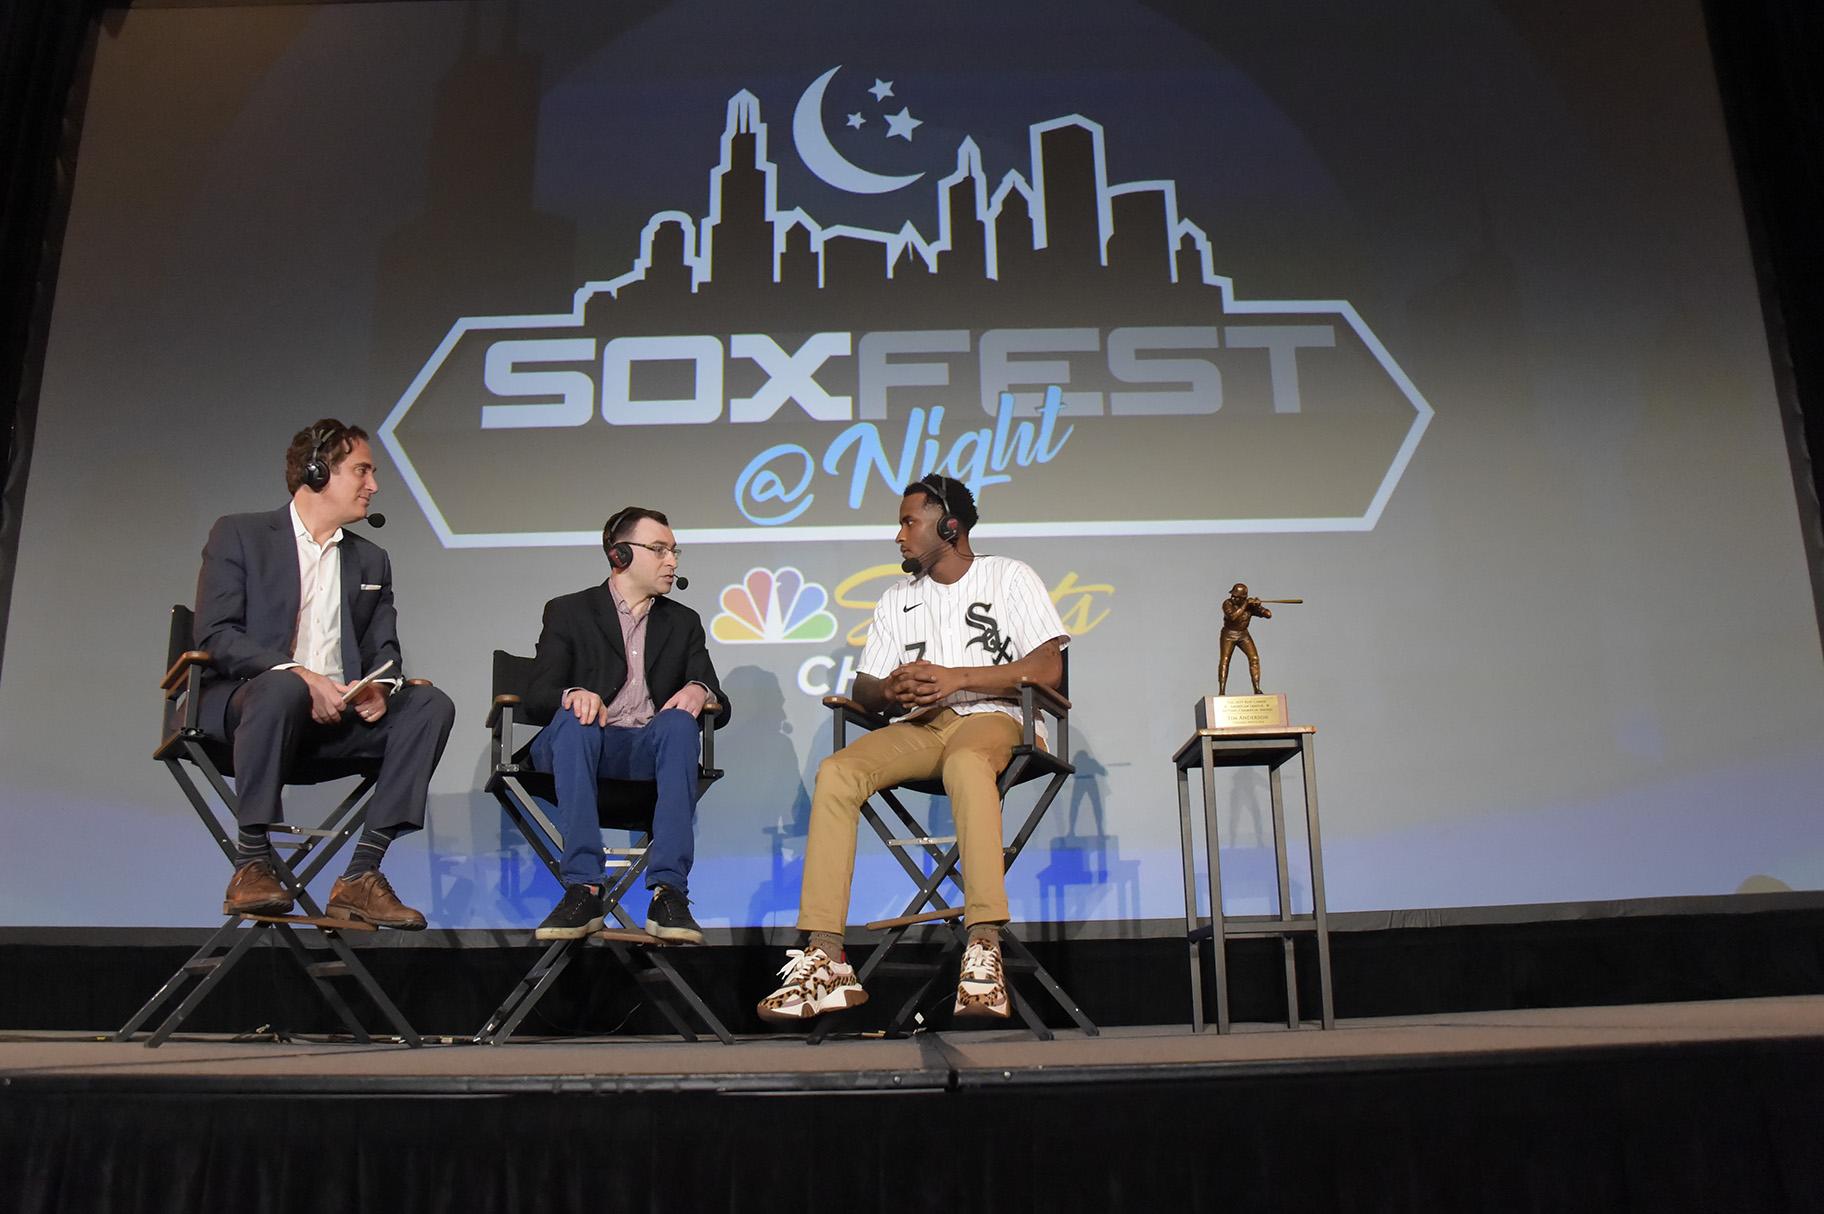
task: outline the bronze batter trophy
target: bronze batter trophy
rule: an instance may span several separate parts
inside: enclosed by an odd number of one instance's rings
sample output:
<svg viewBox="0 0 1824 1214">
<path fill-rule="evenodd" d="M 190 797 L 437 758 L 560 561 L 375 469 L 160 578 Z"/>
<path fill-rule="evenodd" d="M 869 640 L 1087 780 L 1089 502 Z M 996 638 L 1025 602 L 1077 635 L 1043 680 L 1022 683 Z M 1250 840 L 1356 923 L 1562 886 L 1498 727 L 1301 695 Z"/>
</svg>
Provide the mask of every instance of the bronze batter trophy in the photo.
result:
<svg viewBox="0 0 1824 1214">
<path fill-rule="evenodd" d="M 1221 605 L 1223 620 L 1219 638 L 1218 694 L 1213 697 L 1205 696 L 1196 707 L 1197 728 L 1202 729 L 1284 726 L 1288 721 L 1285 694 L 1262 692 L 1258 649 L 1249 630 L 1254 619 L 1271 619 L 1273 613 L 1265 604 L 1302 604 L 1302 598 L 1264 599 L 1249 596 L 1247 584 L 1237 582 Z M 1228 696 L 1226 688 L 1231 657 L 1238 647 L 1247 658 L 1253 694 L 1246 696 Z"/>
</svg>

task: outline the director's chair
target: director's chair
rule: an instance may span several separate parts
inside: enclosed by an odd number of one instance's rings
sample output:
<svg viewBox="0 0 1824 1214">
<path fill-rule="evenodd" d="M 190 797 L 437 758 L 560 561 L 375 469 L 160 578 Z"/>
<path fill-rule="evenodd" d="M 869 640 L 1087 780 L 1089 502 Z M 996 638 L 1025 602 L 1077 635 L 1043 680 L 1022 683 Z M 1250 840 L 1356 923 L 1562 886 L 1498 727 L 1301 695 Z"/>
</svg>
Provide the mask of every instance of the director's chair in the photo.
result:
<svg viewBox="0 0 1824 1214">
<path fill-rule="evenodd" d="M 721 1042 L 733 1045 L 733 1036 L 664 953 L 672 944 L 645 933 L 620 903 L 648 864 L 657 782 L 605 779 L 598 782 L 598 822 L 603 829 L 626 830 L 639 836 L 630 848 L 604 847 L 603 907 L 621 926 L 605 928 L 588 938 L 609 948 L 623 969 L 652 997 L 655 1005 L 682 1038 L 696 1042 L 699 1034 L 673 1001 L 681 1000 Z M 549 721 L 528 720 L 521 706 L 532 676 L 533 660 L 496 649 L 493 655 L 493 702 L 486 722 L 491 732 L 491 768 L 486 787 L 553 877 L 559 879 L 564 838 L 539 804 L 539 798 L 555 803 L 555 777 L 536 769 L 530 759 L 531 738 Z M 477 1041 L 496 1045 L 508 1040 L 574 958 L 581 940 L 551 941 L 540 957 L 474 1037 Z M 720 706 L 712 699 L 700 714 L 701 748 L 698 770 L 698 796 L 724 774 L 714 767 L 714 715 Z M 517 727 L 533 727 L 523 744 L 516 737 Z"/>
<path fill-rule="evenodd" d="M 182 993 L 182 998 L 143 1043 L 150 1048 L 160 1046 L 261 939 L 269 935 L 285 946 L 356 1042 L 369 1043 L 371 1037 L 330 979 L 350 979 L 363 990 L 405 1045 L 420 1046 L 421 1039 L 342 937 L 344 932 L 374 932 L 370 924 L 327 917 L 305 887 L 361 828 L 380 767 L 379 760 L 298 760 L 287 779 L 287 785 L 310 785 L 357 776 L 359 782 L 315 829 L 275 822 L 270 828 L 274 873 L 306 913 L 290 915 L 231 915 L 114 1036 L 114 1041 L 131 1041 L 159 1010 Z M 231 743 L 208 734 L 200 725 L 201 680 L 211 656 L 193 647 L 194 617 L 190 607 L 180 604 L 171 609 L 161 740 L 153 755 L 165 765 L 231 865 L 235 859 L 236 792 L 227 782 L 233 773 Z M 319 961 L 298 937 L 298 929 L 314 929 L 334 958 Z M 215 795 L 213 802 L 196 777 Z"/>
<path fill-rule="evenodd" d="M 909 782 L 880 790 L 861 804 L 860 812 L 917 888 L 901 915 L 864 924 L 865 930 L 886 932 L 856 975 L 863 986 L 873 974 L 911 974 L 923 980 L 888 1022 L 887 1035 L 901 1035 L 926 1006 L 944 994 L 938 979 L 955 970 L 967 940 L 963 906 L 949 906 L 941 888 L 947 884 L 961 892 L 959 843 L 955 835 L 930 836 L 897 796 L 898 789 L 943 797 L 942 779 Z M 1019 681 L 1022 737 L 996 781 L 1005 815 L 1007 793 L 1023 783 L 1045 780 L 1040 795 L 1001 855 L 1005 869 L 1013 866 L 1075 768 L 1062 756 L 1069 755 L 1068 716 L 1071 702 L 1057 690 L 1028 680 Z M 1042 1041 L 1054 1036 L 1012 979 L 1029 975 L 1087 1036 L 1100 1032 L 1007 924 L 1000 928 L 1010 1003 L 1031 1032 Z M 944 923 L 952 936 L 935 962 L 893 962 L 886 959 L 913 928 L 929 923 Z M 845 748 L 849 724 L 871 732 L 892 723 L 846 696 L 826 696 L 822 702 L 833 711 L 833 752 Z M 1038 744 L 1037 725 L 1041 712 L 1052 717 L 1055 752 Z M 823 1016 L 808 1037 L 811 1042 L 821 1042 L 844 1012 Z M 906 833 L 897 835 L 874 804 L 877 797 Z M 928 873 L 914 856 L 930 862 Z"/>
</svg>

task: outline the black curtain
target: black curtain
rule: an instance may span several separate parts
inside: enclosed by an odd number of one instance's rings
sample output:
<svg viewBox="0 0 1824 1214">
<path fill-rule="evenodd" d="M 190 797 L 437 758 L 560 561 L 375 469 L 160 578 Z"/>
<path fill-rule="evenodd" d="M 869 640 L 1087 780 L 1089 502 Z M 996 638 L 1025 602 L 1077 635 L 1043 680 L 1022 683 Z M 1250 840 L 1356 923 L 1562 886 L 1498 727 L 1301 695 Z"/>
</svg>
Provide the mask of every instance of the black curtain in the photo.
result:
<svg viewBox="0 0 1824 1214">
<path fill-rule="evenodd" d="M 1756 260 L 1775 376 L 1778 386 L 1820 630 L 1824 634 L 1824 395 L 1824 85 L 1816 68 L 1824 55 L 1824 7 L 1815 0 L 1705 0 L 1712 51 L 1729 126 L 1745 213 Z"/>
<path fill-rule="evenodd" d="M 0 229 L 0 663 L 3 658 L 43 347 L 73 163 L 74 128 L 82 108 L 71 92 L 102 5 L 99 0 L 0 0 Z"/>
<path fill-rule="evenodd" d="M 1198 1211 L 1794 1211 L 1819 1209 L 1824 1167 L 1815 1134 L 1824 1114 L 1824 1044 L 1797 1039 L 1686 1045 L 1259 1065 L 1238 1061 L 1169 1078 L 1113 1068 L 1102 1075 L 955 1068 L 945 1084 L 814 1092 L 620 1088 L 613 1073 L 556 1080 L 424 1078 L 406 1089 L 278 1075 L 21 1075 L 0 1104 L 0 1200 L 18 1214 L 243 1209 L 268 1214 L 314 1211 L 729 1211 L 929 1212 Z"/>
<path fill-rule="evenodd" d="M 1824 75 L 1817 70 L 1824 57 L 1824 6 L 1813 0 L 1710 0 L 1709 20 L 1714 59 L 1730 124 L 1740 182 L 1766 292 L 1779 311 L 1770 320 L 1784 330 L 1785 350 L 1775 341 L 1776 370 L 1791 376 L 1804 410 L 1804 425 L 1815 472 L 1824 473 L 1824 227 Z"/>
</svg>

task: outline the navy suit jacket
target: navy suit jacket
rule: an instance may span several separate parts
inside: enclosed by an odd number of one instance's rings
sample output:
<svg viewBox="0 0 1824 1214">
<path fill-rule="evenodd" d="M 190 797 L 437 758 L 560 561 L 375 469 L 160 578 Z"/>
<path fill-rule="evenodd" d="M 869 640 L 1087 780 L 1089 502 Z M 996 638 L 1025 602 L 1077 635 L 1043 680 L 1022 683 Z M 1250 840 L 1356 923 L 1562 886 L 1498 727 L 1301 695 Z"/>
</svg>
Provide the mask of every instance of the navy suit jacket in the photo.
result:
<svg viewBox="0 0 1824 1214">
<path fill-rule="evenodd" d="M 600 585 L 550 600 L 546 605 L 530 685 L 524 699 L 529 723 L 545 724 L 557 713 L 565 689 L 583 687 L 610 702 L 627 680 L 627 661 L 619 617 L 607 582 Z M 690 681 L 703 682 L 722 706 L 713 718 L 716 729 L 728 723 L 731 710 L 706 649 L 705 634 L 697 612 L 660 595 L 652 601 L 647 624 L 645 663 L 647 686 L 656 710 Z"/>
<path fill-rule="evenodd" d="M 196 600 L 195 644 L 211 654 L 211 671 L 205 675 L 201 701 L 202 727 L 212 735 L 225 738 L 228 700 L 242 683 L 278 665 L 291 662 L 301 594 L 296 540 L 288 505 L 275 511 L 224 516 L 215 522 L 204 548 Z M 345 682 L 355 680 L 391 658 L 395 664 L 386 677 L 405 677 L 397 635 L 390 560 L 384 550 L 345 527 L 340 545 L 342 669 Z"/>
</svg>

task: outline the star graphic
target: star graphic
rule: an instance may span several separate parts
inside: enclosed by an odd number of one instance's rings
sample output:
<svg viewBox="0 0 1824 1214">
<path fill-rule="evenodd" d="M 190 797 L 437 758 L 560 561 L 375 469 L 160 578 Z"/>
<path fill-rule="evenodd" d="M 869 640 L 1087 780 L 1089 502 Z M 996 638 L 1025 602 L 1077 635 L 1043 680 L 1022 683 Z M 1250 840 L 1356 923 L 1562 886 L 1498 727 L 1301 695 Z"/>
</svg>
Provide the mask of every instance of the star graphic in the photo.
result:
<svg viewBox="0 0 1824 1214">
<path fill-rule="evenodd" d="M 853 129 L 859 129 L 865 124 L 865 119 L 861 113 L 857 112 L 848 115 L 846 125 Z"/>
<path fill-rule="evenodd" d="M 893 89 L 892 82 L 885 81 L 877 78 L 872 88 L 868 90 L 875 98 L 877 102 L 883 102 L 888 97 L 893 96 Z"/>
<path fill-rule="evenodd" d="M 910 143 L 914 128 L 923 124 L 922 120 L 912 118 L 907 107 L 903 107 L 898 114 L 886 115 L 889 126 L 887 137 L 901 137 Z"/>
</svg>

